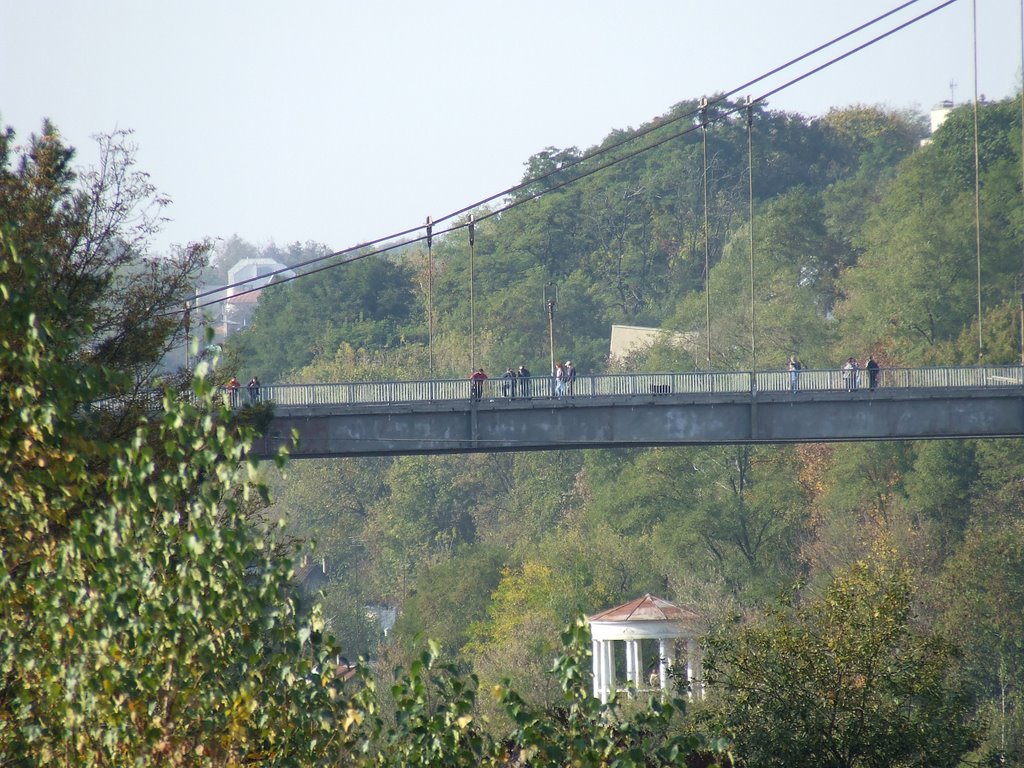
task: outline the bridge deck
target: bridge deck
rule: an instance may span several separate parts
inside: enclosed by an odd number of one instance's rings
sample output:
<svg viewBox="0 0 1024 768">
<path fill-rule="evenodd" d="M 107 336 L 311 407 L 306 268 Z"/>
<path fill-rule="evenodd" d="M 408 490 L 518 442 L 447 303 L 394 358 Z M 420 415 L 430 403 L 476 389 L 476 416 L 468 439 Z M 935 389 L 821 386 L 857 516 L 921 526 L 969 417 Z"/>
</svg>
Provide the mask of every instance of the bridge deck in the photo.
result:
<svg viewBox="0 0 1024 768">
<path fill-rule="evenodd" d="M 1017 367 L 884 370 L 875 390 L 860 387 L 848 392 L 838 371 L 803 372 L 797 393 L 790 392 L 787 372 L 648 374 L 583 377 L 577 380 L 574 397 L 552 398 L 548 378 L 533 378 L 530 398 L 504 391 L 502 379 L 488 379 L 479 401 L 470 398 L 469 382 L 372 382 L 264 387 L 261 393 L 275 402 L 275 415 L 256 452 L 267 456 L 285 444 L 296 457 L 346 456 L 735 443 L 777 443 L 1024 436 L 1024 369 Z M 291 446 L 293 429 L 300 439 Z"/>
<path fill-rule="evenodd" d="M 575 397 L 633 397 L 651 395 L 791 392 L 791 376 L 785 371 L 702 372 L 580 375 L 574 385 Z M 315 384 L 278 384 L 261 387 L 261 395 L 280 407 L 356 404 L 390 404 L 470 400 L 471 381 L 451 380 L 348 382 Z M 1024 368 L 1017 366 L 887 369 L 879 371 L 876 384 L 879 389 L 959 388 L 982 388 L 1024 386 Z M 481 400 L 528 396 L 549 397 L 554 396 L 554 381 L 549 375 L 524 380 L 492 378 L 482 382 Z M 809 370 L 799 373 L 798 388 L 800 392 L 834 392 L 848 389 L 849 381 L 840 370 Z M 867 371 L 862 370 L 855 375 L 858 389 L 869 387 Z M 248 397 L 244 390 L 240 394 L 243 401 Z"/>
</svg>

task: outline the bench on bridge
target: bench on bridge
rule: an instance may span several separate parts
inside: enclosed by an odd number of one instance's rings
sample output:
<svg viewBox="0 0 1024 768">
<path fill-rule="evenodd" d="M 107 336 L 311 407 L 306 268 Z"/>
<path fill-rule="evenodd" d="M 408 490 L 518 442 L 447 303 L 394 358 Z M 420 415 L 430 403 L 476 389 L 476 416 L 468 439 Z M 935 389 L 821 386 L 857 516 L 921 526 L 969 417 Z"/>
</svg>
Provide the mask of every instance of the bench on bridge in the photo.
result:
<svg viewBox="0 0 1024 768">
<path fill-rule="evenodd" d="M 672 390 L 671 385 L 665 384 L 651 384 L 651 393 L 654 395 L 667 395 L 671 394 Z"/>
</svg>

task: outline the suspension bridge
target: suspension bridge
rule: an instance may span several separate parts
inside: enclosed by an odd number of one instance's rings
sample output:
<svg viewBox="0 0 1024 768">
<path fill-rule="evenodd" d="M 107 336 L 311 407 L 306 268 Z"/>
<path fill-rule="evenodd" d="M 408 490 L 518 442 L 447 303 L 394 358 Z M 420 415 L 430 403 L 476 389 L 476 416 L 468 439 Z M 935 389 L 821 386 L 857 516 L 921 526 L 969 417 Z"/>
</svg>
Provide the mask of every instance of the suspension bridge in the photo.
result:
<svg viewBox="0 0 1024 768">
<path fill-rule="evenodd" d="M 834 370 L 802 370 L 795 384 L 787 371 L 614 374 L 578 377 L 572 391 L 557 398 L 550 376 L 519 380 L 487 378 L 477 396 L 469 380 L 391 381 L 264 385 L 257 398 L 273 404 L 273 415 L 265 432 L 254 446 L 254 456 L 270 457 L 284 446 L 294 458 L 307 458 L 694 445 L 1024 437 L 1024 368 L 1017 366 L 883 369 L 872 386 L 864 370 L 853 380 Z M 248 392 L 241 391 L 237 407 L 249 402 Z"/>
</svg>

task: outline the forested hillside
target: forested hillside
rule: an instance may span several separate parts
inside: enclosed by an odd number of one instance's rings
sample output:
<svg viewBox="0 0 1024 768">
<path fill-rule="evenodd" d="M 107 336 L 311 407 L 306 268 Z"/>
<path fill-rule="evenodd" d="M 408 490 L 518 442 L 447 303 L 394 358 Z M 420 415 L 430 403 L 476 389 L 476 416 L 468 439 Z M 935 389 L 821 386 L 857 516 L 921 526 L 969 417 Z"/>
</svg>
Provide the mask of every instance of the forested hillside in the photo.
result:
<svg viewBox="0 0 1024 768">
<path fill-rule="evenodd" d="M 1021 359 L 1018 305 L 1024 281 L 1020 100 L 979 105 L 979 230 L 975 224 L 974 116 L 970 107 L 956 108 L 927 144 L 924 116 L 869 107 L 842 108 L 815 120 L 754 106 L 748 135 L 747 109 L 724 101 L 713 107 L 705 137 L 692 116 L 696 102 L 681 103 L 655 124 L 607 136 L 621 162 L 587 175 L 608 156 L 551 147 L 528 160 L 518 206 L 478 209 L 473 247 L 465 229 L 434 238 L 430 255 L 423 241 L 265 291 L 254 321 L 231 348 L 237 370 L 264 380 L 324 381 L 427 377 L 429 285 L 436 377 L 465 377 L 472 359 L 492 373 L 523 362 L 536 372 L 549 368 L 545 297 L 557 294 L 555 355 L 585 372 L 606 369 L 610 326 L 618 322 L 695 333 L 693 348 L 657 346 L 625 363 L 634 370 L 684 370 L 709 366 L 714 369 L 782 368 L 791 353 L 814 369 L 873 354 L 884 366 L 1017 362 Z M 291 532 L 306 539 L 323 574 L 326 612 L 343 648 L 391 662 L 408 660 L 428 636 L 487 686 L 508 675 L 539 701 L 553 701 L 557 686 L 545 675 L 560 628 L 579 612 L 592 613 L 649 592 L 702 610 L 713 633 L 739 615 L 753 621 L 770 608 L 796 621 L 835 622 L 837 613 L 796 610 L 847 585 L 908 631 L 949 645 L 910 646 L 909 655 L 934 665 L 919 678 L 967 692 L 984 739 L 977 753 L 1023 756 L 1024 456 L 1017 440 L 762 447 L 673 448 L 296 462 L 274 480 L 274 515 L 287 516 Z M 387 640 L 376 636 L 363 617 L 367 604 L 397 607 L 398 622 Z M 855 611 L 838 613 L 852 634 L 861 630 Z M 876 563 L 871 576 L 849 574 L 856 563 Z M 982 315 L 979 331 L 977 248 L 979 241 Z"/>
</svg>

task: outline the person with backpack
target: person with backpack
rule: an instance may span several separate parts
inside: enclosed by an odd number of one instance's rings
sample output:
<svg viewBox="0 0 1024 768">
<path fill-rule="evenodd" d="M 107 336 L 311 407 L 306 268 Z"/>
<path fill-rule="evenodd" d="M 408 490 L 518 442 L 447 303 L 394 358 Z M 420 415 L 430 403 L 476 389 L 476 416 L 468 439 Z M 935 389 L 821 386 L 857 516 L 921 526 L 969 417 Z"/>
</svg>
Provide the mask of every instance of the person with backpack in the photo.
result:
<svg viewBox="0 0 1024 768">
<path fill-rule="evenodd" d="M 577 372 L 570 359 L 565 362 L 566 386 L 567 393 L 570 397 L 574 397 L 574 391 Z"/>
<path fill-rule="evenodd" d="M 519 389 L 522 396 L 526 398 L 530 398 L 532 393 L 530 379 L 531 374 L 525 365 L 521 364 L 518 369 Z"/>
<path fill-rule="evenodd" d="M 503 397 L 507 398 L 511 395 L 512 399 L 516 398 L 517 380 L 517 376 L 511 367 L 508 367 L 502 378 L 502 391 Z"/>
<path fill-rule="evenodd" d="M 800 362 L 795 355 L 791 355 L 787 367 L 790 377 L 790 384 L 791 392 L 795 394 L 797 392 L 799 383 L 799 376 L 802 366 Z"/>
<path fill-rule="evenodd" d="M 869 388 L 872 392 L 876 389 L 878 382 L 878 378 L 880 367 L 873 357 L 873 355 L 869 355 L 865 368 L 867 369 L 869 382 Z"/>
</svg>

